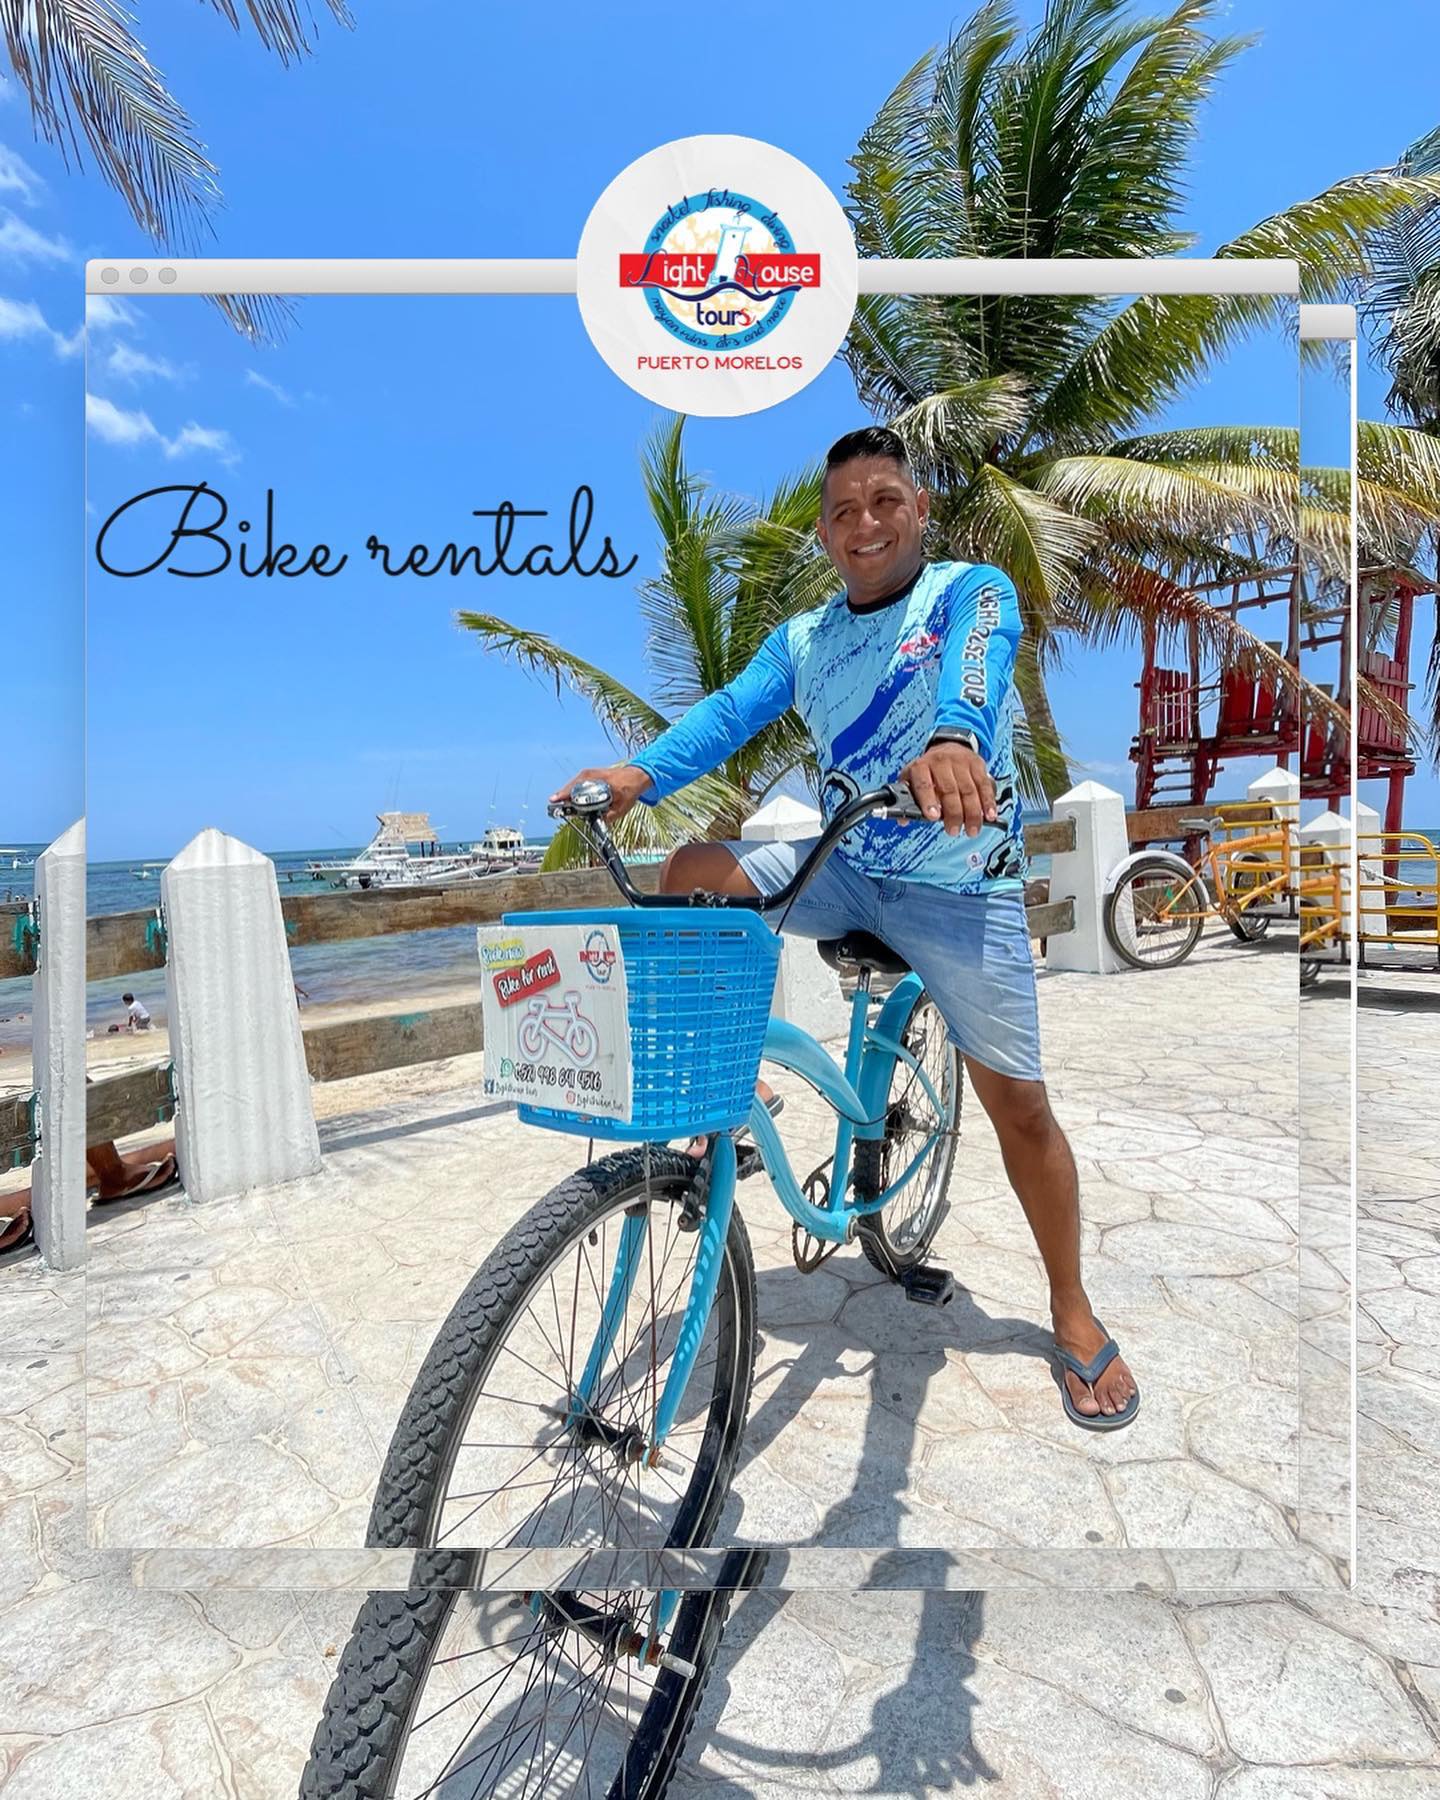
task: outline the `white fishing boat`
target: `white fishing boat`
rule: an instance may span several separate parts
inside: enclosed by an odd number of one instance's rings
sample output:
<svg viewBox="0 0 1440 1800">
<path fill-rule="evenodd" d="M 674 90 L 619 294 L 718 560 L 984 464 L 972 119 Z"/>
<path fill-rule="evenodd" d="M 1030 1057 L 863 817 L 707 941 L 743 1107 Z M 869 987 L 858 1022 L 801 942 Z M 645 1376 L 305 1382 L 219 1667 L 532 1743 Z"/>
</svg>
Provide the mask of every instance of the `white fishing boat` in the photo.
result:
<svg viewBox="0 0 1440 1800">
<path fill-rule="evenodd" d="M 378 814 L 379 829 L 365 850 L 353 859 L 312 861 L 307 866 L 312 877 L 338 889 L 368 889 L 388 887 L 449 884 L 479 879 L 492 872 L 493 859 L 475 848 L 445 851 L 427 813 L 391 812 Z"/>
<path fill-rule="evenodd" d="M 522 832 L 515 827 L 492 825 L 486 829 L 480 842 L 471 846 L 473 853 L 487 860 L 490 873 L 532 871 L 540 866 L 542 852 L 528 845 Z"/>
</svg>

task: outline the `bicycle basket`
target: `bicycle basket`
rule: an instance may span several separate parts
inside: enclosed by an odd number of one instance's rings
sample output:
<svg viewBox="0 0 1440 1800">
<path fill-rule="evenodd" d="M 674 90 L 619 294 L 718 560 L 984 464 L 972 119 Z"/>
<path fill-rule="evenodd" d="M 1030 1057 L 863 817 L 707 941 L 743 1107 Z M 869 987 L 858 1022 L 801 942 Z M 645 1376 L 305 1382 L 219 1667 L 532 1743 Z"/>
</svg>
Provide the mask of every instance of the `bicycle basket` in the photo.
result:
<svg viewBox="0 0 1440 1800">
<path fill-rule="evenodd" d="M 630 1119 L 606 1121 L 555 1108 L 518 1105 L 521 1121 L 561 1132 L 614 1141 L 654 1142 L 735 1128 L 749 1116 L 772 999 L 781 945 L 780 937 L 754 913 L 736 908 L 634 908 L 593 911 L 568 910 L 506 914 L 502 922 L 510 927 L 601 924 L 616 928 L 625 965 L 632 1062 Z"/>
</svg>

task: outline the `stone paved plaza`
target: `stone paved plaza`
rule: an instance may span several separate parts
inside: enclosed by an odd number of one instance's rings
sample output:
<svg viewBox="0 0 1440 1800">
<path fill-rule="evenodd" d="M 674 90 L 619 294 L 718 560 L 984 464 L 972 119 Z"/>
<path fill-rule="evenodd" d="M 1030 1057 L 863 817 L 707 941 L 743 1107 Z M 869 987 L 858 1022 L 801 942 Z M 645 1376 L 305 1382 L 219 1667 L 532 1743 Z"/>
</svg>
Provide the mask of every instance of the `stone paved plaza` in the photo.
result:
<svg viewBox="0 0 1440 1800">
<path fill-rule="evenodd" d="M 943 1311 L 911 1305 L 850 1246 L 808 1276 L 793 1267 L 788 1219 L 761 1177 L 740 1190 L 756 1257 L 761 1345 L 742 1461 L 719 1541 L 828 1548 L 1290 1548 L 1297 1506 L 1297 1064 L 1293 957 L 1278 946 L 1244 950 L 1219 932 L 1179 971 L 1111 978 L 1045 973 L 1039 985 L 1051 1097 L 1080 1162 L 1087 1276 L 1096 1310 L 1127 1354 L 1144 1390 L 1137 1424 L 1112 1436 L 1081 1432 L 1065 1419 L 1048 1352 L 1047 1294 L 1038 1257 L 981 1109 L 969 1096 L 948 1216 L 933 1254 L 957 1275 L 957 1299 Z M 88 1503 L 93 1543 L 113 1548 L 360 1547 L 380 1462 L 414 1375 L 451 1303 L 504 1230 L 583 1157 L 583 1141 L 521 1127 L 511 1111 L 482 1105 L 475 1070 L 450 1094 L 326 1120 L 323 1172 L 284 1188 L 198 1208 L 178 1198 L 111 1211 L 91 1224 L 88 1290 Z M 785 1143 L 802 1173 L 828 1155 L 827 1114 L 800 1081 L 782 1076 Z"/>
<path fill-rule="evenodd" d="M 671 1793 L 771 1797 L 855 1793 L 920 1796 L 975 1786 L 1006 1800 L 1112 1800 L 1161 1792 L 1239 1800 L 1419 1800 L 1433 1792 L 1440 1726 L 1440 1186 L 1431 1119 L 1440 1013 L 1383 1004 L 1360 1008 L 1358 1557 L 1353 1588 L 1298 1584 L 1290 1591 L 1100 1592 L 1126 1560 L 1110 1552 L 1093 1588 L 1071 1560 L 1070 1588 L 957 1592 L 936 1559 L 836 1555 L 828 1579 L 814 1550 L 773 1558 L 782 1579 L 819 1577 L 815 1591 L 753 1593 L 738 1600 L 696 1735 Z M 85 1547 L 81 1300 L 77 1287 L 14 1257 L 0 1264 L 4 1327 L 0 1348 L 10 1405 L 0 1463 L 0 1784 L 20 1800 L 105 1794 L 260 1800 L 293 1794 L 336 1659 L 367 1583 L 394 1566 L 359 1553 L 131 1557 Z M 1349 1135 L 1332 1093 L 1305 1107 L 1307 1168 L 1335 1176 Z M 1316 1080 L 1333 1081 L 1349 1009 L 1305 1005 L 1302 1046 L 1325 1044 Z M 890 1592 L 898 1571 L 922 1579 L 927 1568 L 952 1591 Z M 1304 1290 L 1322 1297 L 1303 1317 L 1329 1323 L 1337 1311 L 1312 1269 Z M 1321 1206 L 1336 1257 L 1344 1230 L 1333 1207 Z M 187 1568 L 199 1591 L 173 1592 Z"/>
</svg>

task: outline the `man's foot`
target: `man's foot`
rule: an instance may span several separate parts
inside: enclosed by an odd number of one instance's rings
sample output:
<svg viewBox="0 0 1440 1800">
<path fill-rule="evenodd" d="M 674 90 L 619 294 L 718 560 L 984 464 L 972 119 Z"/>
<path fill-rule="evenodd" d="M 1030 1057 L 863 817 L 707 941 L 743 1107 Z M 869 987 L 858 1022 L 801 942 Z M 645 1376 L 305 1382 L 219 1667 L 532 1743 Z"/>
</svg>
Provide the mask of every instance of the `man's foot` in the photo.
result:
<svg viewBox="0 0 1440 1800">
<path fill-rule="evenodd" d="M 1125 1411 L 1139 1387 L 1123 1358 L 1117 1354 L 1098 1375 L 1093 1385 L 1085 1383 L 1071 1368 L 1063 1368 L 1063 1379 L 1072 1403 L 1077 1411 L 1088 1417 L 1102 1416 L 1109 1417 Z M 1056 1347 L 1068 1352 L 1083 1364 L 1089 1364 L 1105 1345 L 1108 1337 L 1086 1304 L 1074 1312 L 1052 1314 Z"/>
</svg>

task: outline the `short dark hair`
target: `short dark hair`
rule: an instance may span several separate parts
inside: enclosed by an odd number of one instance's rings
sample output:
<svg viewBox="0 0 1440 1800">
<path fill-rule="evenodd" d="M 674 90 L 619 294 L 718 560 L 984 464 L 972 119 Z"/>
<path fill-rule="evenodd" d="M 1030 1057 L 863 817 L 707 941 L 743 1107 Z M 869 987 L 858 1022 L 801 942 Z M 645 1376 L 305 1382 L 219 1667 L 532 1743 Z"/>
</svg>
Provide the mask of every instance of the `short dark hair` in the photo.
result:
<svg viewBox="0 0 1440 1800">
<path fill-rule="evenodd" d="M 845 434 L 832 445 L 826 454 L 821 490 L 822 502 L 829 473 L 839 467 L 861 458 L 881 458 L 894 461 L 909 475 L 910 465 L 907 450 L 899 434 L 889 427 L 866 426 Z"/>
<path fill-rule="evenodd" d="M 128 1004 L 133 1002 L 135 996 L 131 993 L 127 992 L 122 994 L 122 1002 Z"/>
</svg>

